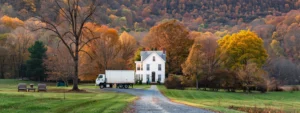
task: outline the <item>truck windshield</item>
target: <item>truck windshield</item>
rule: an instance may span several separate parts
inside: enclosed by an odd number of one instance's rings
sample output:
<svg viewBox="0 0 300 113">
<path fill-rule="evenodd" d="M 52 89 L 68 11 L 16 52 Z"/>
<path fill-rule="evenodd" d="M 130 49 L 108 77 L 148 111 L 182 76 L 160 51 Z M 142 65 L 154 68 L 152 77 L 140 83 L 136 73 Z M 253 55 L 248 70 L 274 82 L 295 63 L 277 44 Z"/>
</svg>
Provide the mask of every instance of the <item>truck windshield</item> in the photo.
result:
<svg viewBox="0 0 300 113">
<path fill-rule="evenodd" d="M 103 75 L 99 75 L 98 78 L 103 78 Z"/>
</svg>

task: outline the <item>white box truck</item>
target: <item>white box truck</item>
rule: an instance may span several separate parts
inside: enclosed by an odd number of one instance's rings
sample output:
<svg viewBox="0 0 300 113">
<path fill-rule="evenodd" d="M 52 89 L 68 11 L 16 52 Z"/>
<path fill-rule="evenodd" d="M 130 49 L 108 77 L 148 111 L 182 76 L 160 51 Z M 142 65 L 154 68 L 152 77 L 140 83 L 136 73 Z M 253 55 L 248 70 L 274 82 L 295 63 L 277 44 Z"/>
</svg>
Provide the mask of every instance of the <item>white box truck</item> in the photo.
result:
<svg viewBox="0 0 300 113">
<path fill-rule="evenodd" d="M 114 84 L 115 86 L 116 84 L 116 88 L 124 89 L 128 89 L 130 85 L 132 88 L 134 83 L 134 79 L 135 71 L 133 70 L 107 70 L 106 69 L 105 74 L 99 74 L 97 78 L 96 79 L 96 85 L 98 85 L 101 89 L 104 88 L 112 88 Z"/>
</svg>

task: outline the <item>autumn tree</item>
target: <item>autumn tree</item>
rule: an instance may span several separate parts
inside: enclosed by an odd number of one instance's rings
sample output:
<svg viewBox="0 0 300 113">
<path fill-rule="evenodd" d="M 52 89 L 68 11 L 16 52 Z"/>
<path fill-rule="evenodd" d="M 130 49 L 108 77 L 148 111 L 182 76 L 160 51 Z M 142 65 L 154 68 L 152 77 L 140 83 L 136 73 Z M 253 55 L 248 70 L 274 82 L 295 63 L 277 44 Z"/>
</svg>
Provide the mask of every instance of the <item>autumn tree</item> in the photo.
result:
<svg viewBox="0 0 300 113">
<path fill-rule="evenodd" d="M 199 89 L 199 85 L 198 87 L 199 82 L 198 82 L 200 78 L 203 74 L 203 67 L 204 63 L 202 59 L 203 59 L 204 55 L 204 54 L 201 50 L 201 45 L 197 42 L 195 43 L 194 43 L 188 56 L 187 60 L 181 65 L 183 70 L 182 70 L 185 75 L 187 75 L 192 76 L 190 77 L 196 80 L 196 85 L 197 89 Z"/>
<path fill-rule="evenodd" d="M 200 34 L 201 35 L 195 37 L 195 43 L 197 43 L 201 45 L 200 52 L 201 50 L 203 54 L 202 58 L 203 66 L 202 64 L 203 76 L 203 81 L 205 81 L 205 87 L 206 87 L 209 80 L 213 74 L 219 67 L 219 62 L 220 56 L 221 55 L 217 54 L 218 42 L 217 44 L 218 37 L 213 34 L 209 32 L 207 32 Z"/>
<path fill-rule="evenodd" d="M 170 73 L 181 73 L 181 69 L 180 65 L 185 61 L 187 57 L 189 52 L 189 48 L 190 48 L 193 42 L 189 37 L 189 31 L 180 23 L 176 20 L 172 20 L 160 24 L 151 28 L 149 34 L 145 37 L 144 42 L 149 48 L 165 49 L 166 50 L 167 58 L 167 72 Z"/>
<path fill-rule="evenodd" d="M 263 40 L 257 36 L 254 32 L 242 30 L 238 33 L 235 33 L 231 35 L 227 35 L 218 41 L 219 47 L 219 53 L 223 55 L 219 58 L 226 68 L 230 69 L 235 70 L 246 65 L 249 61 L 256 64 L 259 68 L 266 62 L 268 55 L 263 45 Z"/>
<path fill-rule="evenodd" d="M 266 62 L 268 55 L 266 51 L 263 46 L 263 40 L 260 38 L 254 33 L 248 30 L 248 31 L 243 30 L 238 33 L 232 34 L 233 35 L 228 35 L 224 37 L 218 41 L 219 45 L 219 54 L 221 54 L 220 60 L 223 65 L 224 63 L 224 67 L 231 70 L 236 71 L 239 79 L 242 84 L 243 87 L 249 92 L 250 92 L 250 87 L 258 85 L 258 83 L 262 80 L 261 78 L 265 75 L 261 70 L 262 65 Z"/>
<path fill-rule="evenodd" d="M 137 48 L 137 42 L 134 37 L 127 33 L 128 32 L 123 32 L 120 36 L 119 40 L 120 44 L 120 49 L 121 49 L 120 51 L 121 57 L 125 62 L 127 64 L 131 65 L 130 62 L 130 57 L 131 59 L 134 55 L 134 53 Z M 130 65 L 129 67 L 131 67 Z"/>
<path fill-rule="evenodd" d="M 82 49 L 87 53 L 80 53 L 80 59 L 81 57 L 80 66 L 80 70 L 84 70 L 85 71 L 80 71 L 80 78 L 82 78 L 86 80 L 93 80 L 99 73 L 103 73 L 106 71 L 104 70 L 113 69 L 119 69 L 123 67 L 125 63 L 122 59 L 120 53 L 120 45 L 119 38 L 117 30 L 108 27 L 103 25 L 101 26 L 97 24 L 88 22 L 85 26 L 92 30 L 83 31 L 85 32 L 89 32 L 91 31 L 95 33 L 91 34 L 89 34 L 99 38 L 92 41 L 88 44 Z M 87 76 L 85 77 L 82 76 Z"/>
<path fill-rule="evenodd" d="M 71 55 L 74 62 L 74 67 L 73 86 L 72 90 L 79 90 L 78 85 L 78 75 L 79 53 L 82 52 L 87 53 L 83 51 L 83 47 L 93 40 L 99 38 L 89 34 L 93 34 L 93 32 L 85 33 L 84 34 L 84 30 L 90 31 L 86 26 L 85 28 L 85 24 L 91 20 L 97 8 L 97 5 L 95 0 L 84 1 L 84 3 L 80 0 L 58 0 L 54 1 L 57 8 L 55 9 L 52 5 L 48 6 L 48 10 L 52 10 L 57 15 L 55 16 L 59 17 L 55 22 L 50 20 L 51 16 L 50 14 L 50 16 L 46 14 L 39 14 L 39 15 L 38 19 L 45 24 L 46 24 L 46 26 L 38 28 L 39 29 L 33 29 L 36 30 L 43 29 L 51 31 L 59 38 L 61 43 L 67 48 L 69 54 Z M 88 38 L 83 38 L 86 37 L 89 36 Z"/>
<path fill-rule="evenodd" d="M 277 58 L 271 59 L 271 61 L 269 61 L 268 66 L 266 66 L 265 70 L 269 72 L 271 77 L 274 77 L 283 84 L 294 85 L 296 85 L 300 83 L 300 68 L 298 64 L 296 63 L 287 58 L 283 57 L 281 57 Z"/>
<path fill-rule="evenodd" d="M 281 56 L 284 55 L 284 51 L 282 47 L 280 46 L 280 42 L 276 40 L 272 40 L 272 43 L 271 41 L 270 45 L 273 51 L 277 56 Z"/>
<path fill-rule="evenodd" d="M 262 83 L 263 82 L 264 82 L 263 76 L 266 76 L 266 73 L 254 63 L 248 62 L 247 64 L 238 69 L 237 73 L 238 77 L 240 83 L 242 83 L 242 86 L 245 88 L 244 91 L 251 92 L 251 87 L 254 87 Z"/>
<path fill-rule="evenodd" d="M 25 23 L 21 20 L 15 17 L 15 18 L 7 16 L 8 15 L 3 15 L 5 16 L 1 17 L 0 21 L 1 19 L 1 23 L 2 23 L 9 28 L 14 29 L 20 26 L 23 26 L 24 24 Z"/>
<path fill-rule="evenodd" d="M 12 52 L 11 54 L 15 57 L 13 61 L 12 61 L 15 66 L 15 71 L 16 75 L 22 78 L 23 78 L 23 73 L 21 72 L 25 70 L 22 70 L 24 66 L 26 60 L 28 60 L 29 56 L 28 48 L 33 44 L 35 39 L 33 38 L 35 37 L 33 33 L 24 27 L 18 27 L 10 33 L 6 42 L 7 47 L 9 47 L 11 52 Z"/>
<path fill-rule="evenodd" d="M 93 61 L 94 62 L 96 62 L 99 68 L 97 69 L 100 70 L 104 70 L 112 68 L 111 65 L 112 64 L 119 53 L 120 52 L 120 48 L 118 32 L 115 29 L 109 28 L 106 26 L 93 25 L 92 23 L 88 23 L 87 25 L 95 31 L 95 33 L 94 35 L 99 38 L 92 41 L 84 48 L 89 54 Z"/>
</svg>

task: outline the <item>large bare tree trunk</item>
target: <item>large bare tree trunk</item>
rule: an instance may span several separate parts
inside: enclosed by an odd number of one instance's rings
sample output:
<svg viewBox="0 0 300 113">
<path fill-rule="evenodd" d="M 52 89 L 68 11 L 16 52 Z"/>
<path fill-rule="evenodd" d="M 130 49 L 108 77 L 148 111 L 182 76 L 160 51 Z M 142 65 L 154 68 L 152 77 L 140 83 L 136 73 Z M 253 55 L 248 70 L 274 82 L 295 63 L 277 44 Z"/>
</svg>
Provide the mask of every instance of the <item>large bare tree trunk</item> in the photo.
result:
<svg viewBox="0 0 300 113">
<path fill-rule="evenodd" d="M 73 81 L 73 86 L 72 90 L 79 90 L 78 85 L 78 63 L 79 65 L 78 60 L 79 55 L 77 54 L 79 54 L 78 47 L 77 45 L 76 47 L 75 54 L 74 63 L 75 63 L 74 67 L 75 69 Z M 75 42 L 78 43 L 78 42 L 79 41 Z"/>
</svg>

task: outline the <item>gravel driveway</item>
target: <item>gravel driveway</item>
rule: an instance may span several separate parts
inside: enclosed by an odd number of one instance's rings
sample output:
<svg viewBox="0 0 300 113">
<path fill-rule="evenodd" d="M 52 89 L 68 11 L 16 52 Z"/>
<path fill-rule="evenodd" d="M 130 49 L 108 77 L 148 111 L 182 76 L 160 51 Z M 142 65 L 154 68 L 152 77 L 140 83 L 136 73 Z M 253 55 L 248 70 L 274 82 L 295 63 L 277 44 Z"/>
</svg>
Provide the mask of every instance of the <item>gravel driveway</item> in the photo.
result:
<svg viewBox="0 0 300 113">
<path fill-rule="evenodd" d="M 138 89 L 117 89 L 111 88 L 103 89 L 106 91 L 123 92 L 135 95 L 140 97 L 140 99 L 138 100 L 131 106 L 136 113 L 211 113 L 213 112 L 209 111 L 193 107 L 185 105 L 172 102 L 160 93 L 156 85 L 152 85 L 151 88 L 147 89 L 148 90 Z"/>
</svg>

